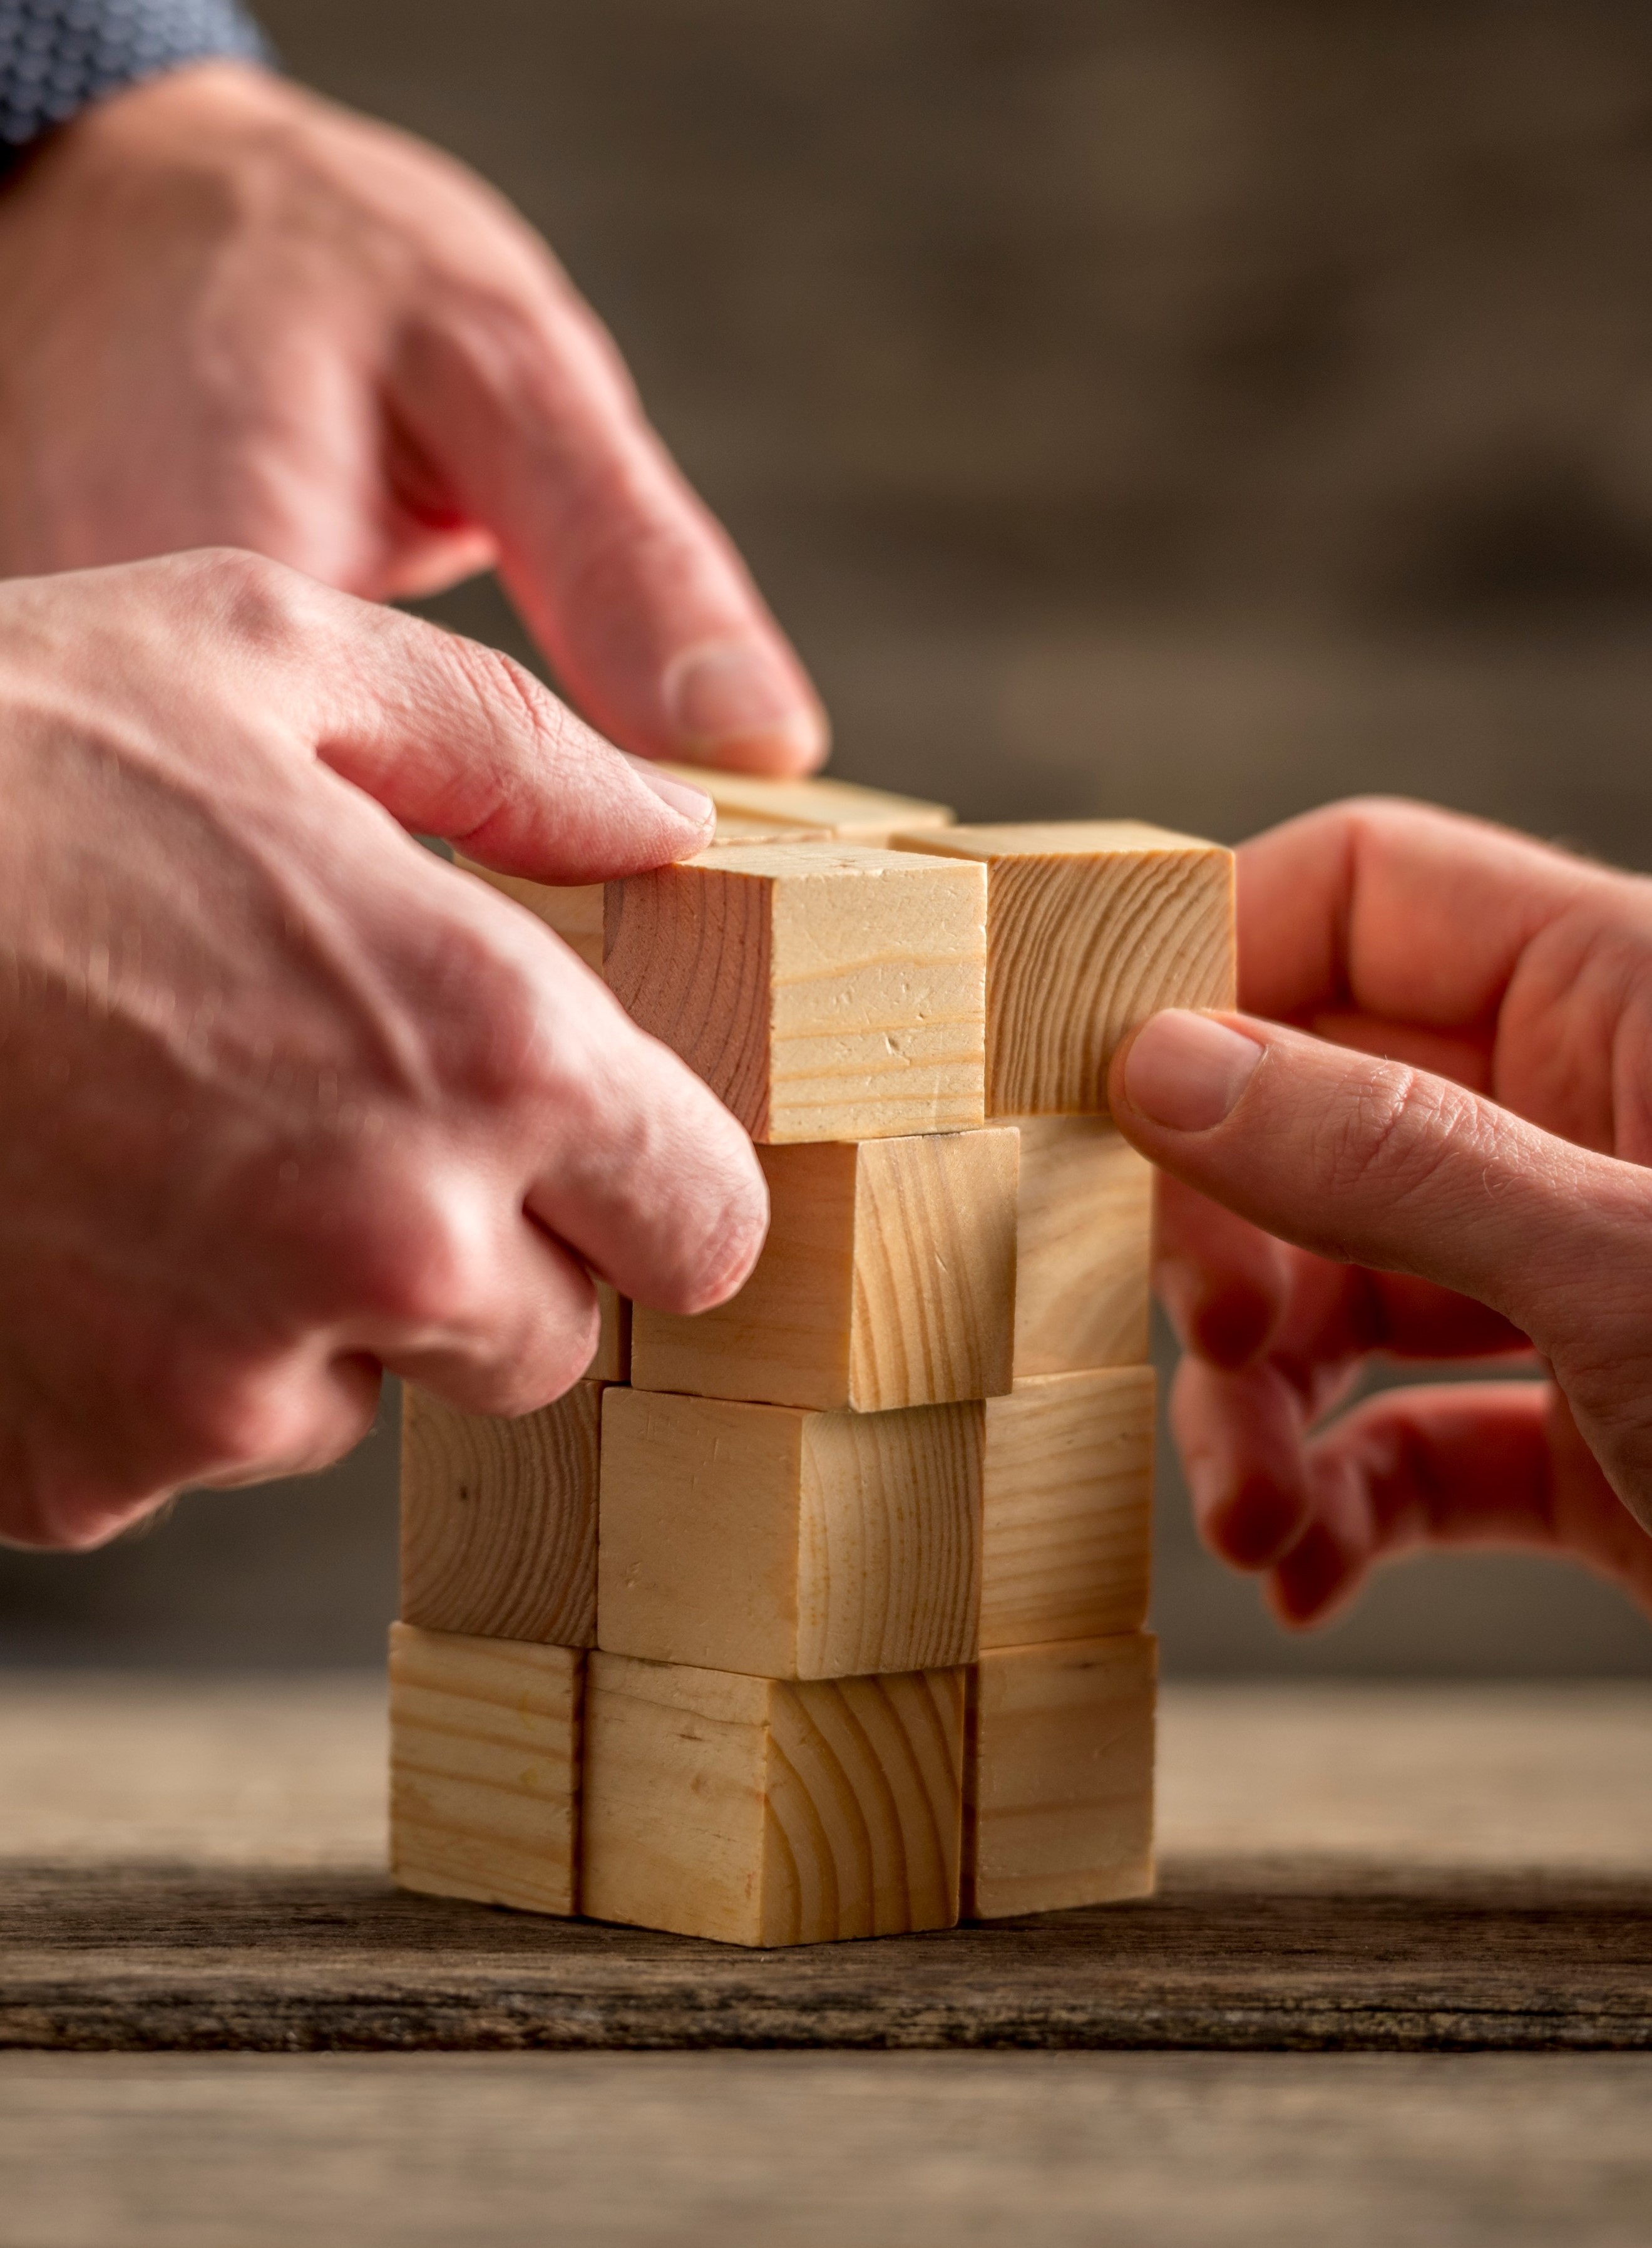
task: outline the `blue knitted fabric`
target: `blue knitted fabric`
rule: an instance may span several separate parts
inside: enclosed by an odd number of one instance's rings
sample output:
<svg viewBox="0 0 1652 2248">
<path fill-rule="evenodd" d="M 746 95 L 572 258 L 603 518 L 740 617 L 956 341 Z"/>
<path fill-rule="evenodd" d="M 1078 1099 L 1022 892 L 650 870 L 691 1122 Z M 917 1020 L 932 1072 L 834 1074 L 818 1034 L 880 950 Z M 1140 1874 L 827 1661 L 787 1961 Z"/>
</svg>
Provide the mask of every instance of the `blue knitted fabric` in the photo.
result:
<svg viewBox="0 0 1652 2248">
<path fill-rule="evenodd" d="M 231 0 L 0 0 L 0 173 L 36 138 L 105 94 L 178 65 L 214 56 L 267 61 L 269 51 L 253 20 Z"/>
</svg>

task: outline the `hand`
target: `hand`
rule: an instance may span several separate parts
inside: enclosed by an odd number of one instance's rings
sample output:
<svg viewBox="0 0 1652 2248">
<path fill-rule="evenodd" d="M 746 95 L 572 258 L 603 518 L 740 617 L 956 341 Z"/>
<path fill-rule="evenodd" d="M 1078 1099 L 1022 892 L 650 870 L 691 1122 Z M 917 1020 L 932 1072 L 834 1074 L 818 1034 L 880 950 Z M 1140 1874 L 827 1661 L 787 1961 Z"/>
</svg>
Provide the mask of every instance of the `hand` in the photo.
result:
<svg viewBox="0 0 1652 2248">
<path fill-rule="evenodd" d="M 560 678 L 595 724 L 630 750 L 757 771 L 803 771 L 825 755 L 825 722 L 801 668 L 729 545 L 649 428 L 611 342 L 539 241 L 507 205 L 453 161 L 249 66 L 211 62 L 157 78 L 87 110 L 32 156 L 0 196 L 0 577 L 58 571 L 215 544 L 251 548 L 371 600 L 427 593 L 494 563 Z"/>
<path fill-rule="evenodd" d="M 1189 1351 L 1173 1389 L 1172 1417 L 1203 1531 L 1216 1552 L 1239 1566 L 1266 1571 L 1275 1613 L 1295 1625 L 1322 1619 L 1349 1597 L 1373 1562 L 1424 1545 L 1485 1544 L 1565 1553 L 1608 1574 L 1652 1608 L 1652 882 L 1581 862 L 1495 828 L 1410 805 L 1376 803 L 1330 807 L 1265 835 L 1239 853 L 1240 999 L 1263 1020 L 1166 1014 L 1144 1025 L 1112 1071 L 1113 1112 L 1128 1137 L 1164 1169 L 1158 1283 Z M 1413 1359 L 1534 1358 L 1534 1346 L 1553 1378 L 1389 1390 L 1317 1430 L 1375 1352 Z"/>
<path fill-rule="evenodd" d="M 248 555 L 213 553 L 0 586 L 0 1536 L 36 1544 L 96 1544 L 184 1484 L 238 1484 L 318 1465 L 346 1450 L 371 1422 L 385 1365 L 476 1411 L 513 1415 L 545 1402 L 584 1372 L 597 1339 L 590 1267 L 645 1303 L 689 1312 L 726 1299 L 754 1260 L 767 1207 L 761 1172 L 740 1127 L 678 1059 L 635 1028 L 593 976 L 534 919 L 410 840 L 397 824 L 447 835 L 498 869 L 582 883 L 642 869 L 696 849 L 712 825 L 705 798 L 609 750 L 508 659 Z"/>
</svg>

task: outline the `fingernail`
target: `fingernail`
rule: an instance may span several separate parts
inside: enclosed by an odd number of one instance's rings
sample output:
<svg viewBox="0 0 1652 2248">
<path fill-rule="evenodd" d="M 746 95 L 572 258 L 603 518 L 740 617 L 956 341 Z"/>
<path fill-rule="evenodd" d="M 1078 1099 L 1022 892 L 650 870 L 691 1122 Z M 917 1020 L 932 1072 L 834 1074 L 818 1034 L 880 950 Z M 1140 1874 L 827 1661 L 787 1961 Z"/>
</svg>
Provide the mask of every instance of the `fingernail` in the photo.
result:
<svg viewBox="0 0 1652 2248">
<path fill-rule="evenodd" d="M 1205 1015 L 1171 1010 L 1151 1018 L 1138 1033 L 1127 1052 L 1123 1086 L 1130 1104 L 1146 1118 L 1176 1132 L 1202 1132 L 1219 1124 L 1232 1113 L 1263 1054 L 1261 1045 Z"/>
<path fill-rule="evenodd" d="M 663 772 L 648 759 L 626 753 L 626 761 L 646 786 L 672 809 L 700 828 L 713 828 L 717 813 L 713 800 L 703 790 Z"/>
<path fill-rule="evenodd" d="M 821 760 L 827 744 L 823 715 L 811 701 L 800 698 L 798 684 L 787 668 L 764 649 L 746 641 L 704 644 L 675 658 L 664 682 L 666 709 L 684 749 L 704 755 L 734 745 L 759 744 L 776 750 L 790 767 L 811 766 Z"/>
</svg>

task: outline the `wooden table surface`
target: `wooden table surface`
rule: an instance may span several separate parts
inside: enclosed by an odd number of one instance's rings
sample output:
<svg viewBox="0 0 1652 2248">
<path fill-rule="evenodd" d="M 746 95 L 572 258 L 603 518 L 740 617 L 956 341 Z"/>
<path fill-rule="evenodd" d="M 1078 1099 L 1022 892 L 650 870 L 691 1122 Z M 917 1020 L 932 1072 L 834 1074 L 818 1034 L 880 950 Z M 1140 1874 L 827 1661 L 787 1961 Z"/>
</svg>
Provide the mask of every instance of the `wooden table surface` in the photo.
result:
<svg viewBox="0 0 1652 2248">
<path fill-rule="evenodd" d="M 1164 1697 L 1161 1896 L 1149 1904 L 892 1942 L 763 1954 L 397 1896 L 382 1877 L 382 1698 L 374 1681 L 0 1679 L 0 2243 L 24 2248 L 259 2247 L 266 2240 L 668 2243 L 1183 2242 L 1512 2242 L 1652 2240 L 1652 1689 L 1178 1688 Z"/>
</svg>

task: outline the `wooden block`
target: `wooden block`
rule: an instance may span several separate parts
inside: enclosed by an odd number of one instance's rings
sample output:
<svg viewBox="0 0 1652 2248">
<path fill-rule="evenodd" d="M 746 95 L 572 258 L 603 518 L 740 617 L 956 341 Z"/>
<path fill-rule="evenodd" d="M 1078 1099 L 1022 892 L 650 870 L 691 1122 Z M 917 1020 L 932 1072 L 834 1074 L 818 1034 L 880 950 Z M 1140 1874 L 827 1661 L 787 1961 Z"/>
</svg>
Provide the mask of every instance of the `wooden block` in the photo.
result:
<svg viewBox="0 0 1652 2248">
<path fill-rule="evenodd" d="M 633 1324 L 633 1307 L 629 1299 L 623 1297 L 607 1283 L 598 1280 L 596 1284 L 600 1319 L 599 1339 L 585 1379 L 622 1383 L 629 1380 Z"/>
<path fill-rule="evenodd" d="M 1154 1725 L 1157 1642 L 1145 1633 L 1073 1644 L 1002 1650 L 984 1655 L 971 1675 L 966 1782 L 965 1918 L 981 1920 L 1141 1897 L 1152 1892 Z"/>
<path fill-rule="evenodd" d="M 975 1127 L 983 1121 L 986 874 L 972 863 L 820 842 L 719 847 L 679 865 L 608 886 L 604 976 L 636 1021 L 684 1057 L 760 1142 L 854 1141 Z M 967 866 L 973 881 L 955 878 Z"/>
<path fill-rule="evenodd" d="M 407 1889 L 567 1916 L 577 1909 L 577 1815 L 584 1655 L 578 1650 L 430 1632 L 400 1622 L 392 1627 L 390 1656 L 391 1789 L 391 1868 L 393 1880 Z"/>
<path fill-rule="evenodd" d="M 780 1682 L 600 1654 L 590 1657 L 584 1820 L 582 1908 L 592 1917 L 755 1946 L 829 1941 L 948 1927 L 958 1919 L 965 1673 L 955 1669 L 809 1683 Z"/>
<path fill-rule="evenodd" d="M 604 1395 L 598 1575 L 597 1643 L 610 1652 L 770 1677 L 823 1678 L 948 1667 L 974 1653 L 980 1580 L 980 1405 L 956 1403 L 871 1415 L 802 1409 L 614 1388 Z"/>
<path fill-rule="evenodd" d="M 1144 1362 L 1148 1356 L 1153 1192 L 1153 1168 L 1103 1119 L 1082 1115 L 1015 1119 L 1021 1135 L 1014 1371 L 1017 1378 Z"/>
<path fill-rule="evenodd" d="M 574 949 L 598 974 L 602 969 L 604 889 L 602 885 L 556 886 L 499 873 L 455 853 L 454 864 L 531 913 Z"/>
<path fill-rule="evenodd" d="M 984 1408 L 981 1594 L 979 1644 L 982 1650 L 1107 1636 L 1137 1631 L 1145 1621 L 1150 1594 L 1155 1377 L 1150 1366 L 1034 1378 L 1017 1382 L 1012 1395 L 988 1401 Z"/>
<path fill-rule="evenodd" d="M 412 1388 L 405 1392 L 401 1528 L 401 1612 L 406 1621 L 433 1630 L 575 1647 L 593 1645 L 596 1638 L 597 1501 L 601 1382 L 584 1380 L 547 1408 L 511 1421 L 467 1415 Z"/>
<path fill-rule="evenodd" d="M 951 808 L 830 778 L 781 778 L 664 763 L 661 770 L 706 791 L 720 812 L 717 840 L 757 840 L 759 833 L 808 832 L 864 844 L 883 846 L 896 831 L 916 832 L 951 825 L 955 816 Z"/>
<path fill-rule="evenodd" d="M 1114 1051 L 1127 1032 L 1162 1008 L 1230 1008 L 1235 998 L 1232 854 L 1219 846 L 1136 822 L 1089 821 L 916 831 L 896 838 L 898 847 L 966 858 L 985 866 L 990 878 L 986 1111 L 991 1116 L 1105 1112 L 1107 1070 Z"/>
<path fill-rule="evenodd" d="M 1018 1134 L 1003 1129 L 759 1149 L 770 1194 L 771 1217 L 765 1248 L 749 1280 L 729 1303 L 690 1319 L 638 1308 L 634 1312 L 632 1379 L 637 1388 L 810 1407 L 875 1411 L 994 1395 L 1009 1389 L 1014 1324 Z"/>
</svg>

